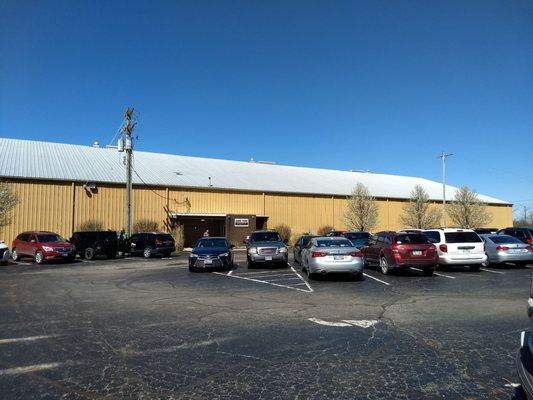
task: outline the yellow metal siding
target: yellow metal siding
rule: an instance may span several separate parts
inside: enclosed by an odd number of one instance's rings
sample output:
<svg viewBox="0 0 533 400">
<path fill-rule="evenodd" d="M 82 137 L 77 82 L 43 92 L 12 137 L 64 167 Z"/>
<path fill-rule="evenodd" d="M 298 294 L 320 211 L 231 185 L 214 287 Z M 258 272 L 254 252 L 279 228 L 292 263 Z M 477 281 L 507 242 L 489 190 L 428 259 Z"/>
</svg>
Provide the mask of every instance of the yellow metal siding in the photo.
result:
<svg viewBox="0 0 533 400">
<path fill-rule="evenodd" d="M 221 190 L 134 187 L 133 206 L 134 221 L 145 218 L 155 220 L 163 230 L 166 217 L 164 209 L 168 199 L 169 209 L 175 212 L 241 214 L 265 215 L 269 217 L 268 226 L 272 228 L 281 223 L 289 225 L 295 234 L 307 231 L 316 232 L 318 228 L 324 225 L 330 225 L 340 229 L 345 229 L 343 218 L 347 200 L 342 197 L 225 191 Z M 125 189 L 119 186 L 99 184 L 96 193 L 87 192 L 80 183 L 74 183 L 74 194 L 71 182 L 17 181 L 13 181 L 13 189 L 19 196 L 20 202 L 14 209 L 12 225 L 3 228 L 2 237 L 8 244 L 19 233 L 25 230 L 41 229 L 54 231 L 68 237 L 82 222 L 92 219 L 101 221 L 106 229 L 118 230 L 123 229 Z M 373 231 L 402 229 L 400 220 L 404 200 L 379 199 L 379 224 Z M 490 227 L 503 227 L 512 225 L 512 207 L 491 205 L 489 211 L 493 217 Z M 439 203 L 434 207 L 442 207 Z M 73 211 L 73 197 L 75 202 Z"/>
</svg>

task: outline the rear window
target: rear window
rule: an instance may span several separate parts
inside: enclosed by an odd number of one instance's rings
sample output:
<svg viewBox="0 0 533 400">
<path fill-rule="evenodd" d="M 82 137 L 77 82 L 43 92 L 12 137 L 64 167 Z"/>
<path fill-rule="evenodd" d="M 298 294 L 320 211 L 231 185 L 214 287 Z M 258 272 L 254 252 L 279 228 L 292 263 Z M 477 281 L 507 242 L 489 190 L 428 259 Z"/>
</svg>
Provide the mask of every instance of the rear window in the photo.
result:
<svg viewBox="0 0 533 400">
<path fill-rule="evenodd" d="M 446 243 L 475 243 L 482 242 L 481 238 L 474 232 L 444 232 Z"/>
<path fill-rule="evenodd" d="M 352 243 L 348 240 L 337 240 L 319 239 L 321 240 L 317 240 L 317 247 L 353 247 Z"/>
<path fill-rule="evenodd" d="M 173 241 L 173 237 L 171 235 L 167 234 L 157 234 L 157 239 L 163 241 Z"/>
<path fill-rule="evenodd" d="M 303 236 L 301 242 L 302 242 L 302 246 L 307 246 L 307 245 L 313 237 L 314 236 Z"/>
<path fill-rule="evenodd" d="M 367 239 L 371 237 L 370 233 L 366 232 L 347 232 L 349 233 L 345 233 L 344 236 L 345 237 L 350 240 L 365 239 Z"/>
<path fill-rule="evenodd" d="M 519 243 L 522 244 L 522 242 L 514 237 L 506 235 L 499 235 L 495 236 L 489 236 L 489 239 L 493 242 L 497 244 Z"/>
<path fill-rule="evenodd" d="M 250 240 L 250 241 L 254 242 L 254 241 L 258 242 L 265 241 L 281 241 L 281 239 L 278 233 L 276 232 L 256 232 L 251 235 Z"/>
<path fill-rule="evenodd" d="M 226 240 L 222 239 L 202 239 L 198 242 L 197 247 L 203 248 L 214 247 L 228 247 Z"/>
<path fill-rule="evenodd" d="M 423 234 L 400 234 L 402 235 L 397 235 L 395 240 L 397 244 L 428 244 L 429 242 L 428 238 Z"/>
</svg>

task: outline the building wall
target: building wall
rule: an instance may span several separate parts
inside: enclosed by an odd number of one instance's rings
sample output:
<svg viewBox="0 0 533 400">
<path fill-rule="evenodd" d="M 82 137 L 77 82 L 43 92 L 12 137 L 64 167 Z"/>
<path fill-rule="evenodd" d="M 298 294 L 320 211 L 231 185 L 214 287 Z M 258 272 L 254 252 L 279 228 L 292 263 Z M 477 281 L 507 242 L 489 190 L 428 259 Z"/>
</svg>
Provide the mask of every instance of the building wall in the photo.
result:
<svg viewBox="0 0 533 400">
<path fill-rule="evenodd" d="M 316 232 L 320 226 L 331 225 L 339 229 L 344 228 L 343 215 L 347 199 L 340 197 L 286 194 L 237 192 L 209 189 L 191 189 L 134 187 L 133 206 L 133 220 L 145 219 L 156 220 L 162 229 L 166 220 L 165 206 L 173 212 L 245 214 L 264 215 L 269 216 L 268 225 L 271 229 L 281 223 L 289 225 L 294 234 L 309 231 Z M 105 229 L 121 230 L 123 226 L 125 189 L 121 186 L 99 184 L 96 193 L 85 191 L 81 183 L 33 181 L 12 181 L 13 190 L 19 195 L 20 202 L 15 208 L 13 214 L 13 223 L 1 231 L 1 237 L 9 244 L 20 231 L 37 229 L 54 231 L 68 237 L 86 220 L 98 220 L 102 222 Z M 400 218 L 404 201 L 389 199 L 379 199 L 379 222 L 374 231 L 402 229 Z M 490 227 L 503 227 L 512 225 L 512 207 L 491 205 L 489 211 L 493 217 Z"/>
</svg>

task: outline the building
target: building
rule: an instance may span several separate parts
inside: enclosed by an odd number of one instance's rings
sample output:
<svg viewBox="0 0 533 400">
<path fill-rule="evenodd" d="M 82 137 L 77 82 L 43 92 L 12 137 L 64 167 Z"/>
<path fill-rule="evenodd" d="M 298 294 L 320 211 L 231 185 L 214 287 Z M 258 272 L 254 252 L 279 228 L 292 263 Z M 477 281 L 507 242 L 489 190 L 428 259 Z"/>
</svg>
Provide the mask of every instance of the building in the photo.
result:
<svg viewBox="0 0 533 400">
<path fill-rule="evenodd" d="M 163 230 L 176 222 L 184 223 L 187 244 L 191 244 L 208 228 L 211 235 L 227 235 L 237 245 L 253 229 L 272 228 L 281 223 L 289 225 L 294 234 L 310 231 L 315 232 L 322 225 L 344 228 L 343 217 L 347 197 L 359 181 L 365 184 L 379 203 L 379 225 L 376 230 L 395 230 L 401 228 L 400 219 L 403 205 L 416 183 L 423 186 L 438 208 L 442 199 L 442 187 L 440 183 L 421 178 L 371 173 L 296 167 L 257 162 L 247 162 L 191 157 L 135 151 L 133 164 L 134 170 L 133 218 L 155 220 Z M 0 179 L 11 183 L 20 200 L 13 213 L 13 223 L 2 231 L 3 239 L 9 243 L 20 231 L 37 229 L 54 231 L 68 237 L 80 224 L 90 220 L 101 221 L 106 229 L 122 230 L 125 218 L 125 170 L 123 154 L 114 149 L 75 145 L 0 138 Z M 493 219 L 490 226 L 502 227 L 512 225 L 512 204 L 480 194 L 480 199 L 488 203 Z M 453 198 L 456 188 L 448 185 L 447 192 L 449 198 Z"/>
</svg>

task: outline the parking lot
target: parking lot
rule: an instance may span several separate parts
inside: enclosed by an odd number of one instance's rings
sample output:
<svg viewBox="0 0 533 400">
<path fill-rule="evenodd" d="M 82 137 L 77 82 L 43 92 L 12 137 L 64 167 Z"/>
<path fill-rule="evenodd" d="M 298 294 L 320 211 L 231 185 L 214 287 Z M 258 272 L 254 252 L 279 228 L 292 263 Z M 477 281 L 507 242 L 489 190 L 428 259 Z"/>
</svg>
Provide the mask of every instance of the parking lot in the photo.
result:
<svg viewBox="0 0 533 400">
<path fill-rule="evenodd" d="M 526 307 L 532 270 L 528 268 L 486 268 L 474 273 L 462 268 L 442 270 L 430 278 L 415 270 L 384 276 L 372 269 L 366 269 L 363 282 L 340 277 L 309 281 L 293 261 L 288 269 L 246 269 L 245 253 L 236 252 L 236 269 L 217 273 L 189 273 L 185 254 L 168 258 L 99 260 L 38 266 L 28 261 L 0 269 L 0 399 L 43 398 L 88 399 L 111 398 L 153 399 L 158 398 L 263 398 L 408 399 L 419 398 L 486 399 L 519 398 L 514 357 L 519 344 L 519 334 L 527 325 Z"/>
</svg>

